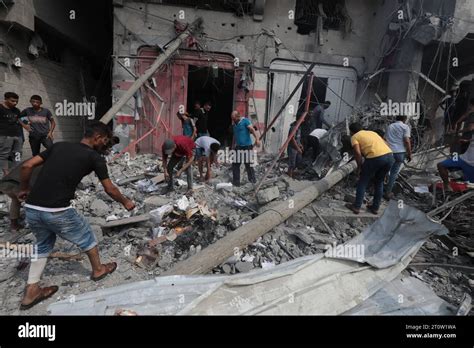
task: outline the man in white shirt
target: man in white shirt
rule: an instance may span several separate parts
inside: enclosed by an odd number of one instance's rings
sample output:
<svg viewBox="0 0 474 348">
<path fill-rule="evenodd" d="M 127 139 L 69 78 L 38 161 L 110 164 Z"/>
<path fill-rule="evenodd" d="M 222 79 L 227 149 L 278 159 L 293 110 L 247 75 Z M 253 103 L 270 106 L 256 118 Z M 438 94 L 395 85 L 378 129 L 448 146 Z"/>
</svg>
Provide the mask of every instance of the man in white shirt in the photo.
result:
<svg viewBox="0 0 474 348">
<path fill-rule="evenodd" d="M 206 181 L 210 179 L 212 174 L 211 167 L 212 163 L 216 162 L 216 155 L 220 148 L 220 142 L 213 138 L 209 136 L 202 136 L 195 140 L 196 148 L 196 158 L 198 162 L 199 171 L 201 180 Z M 205 177 L 203 177 L 203 163 L 206 162 L 207 171 Z"/>
<path fill-rule="evenodd" d="M 308 149 L 311 148 L 312 150 L 312 162 L 314 162 L 321 151 L 320 152 L 321 139 L 327 134 L 327 130 L 320 128 L 316 128 L 309 134 L 308 139 Z"/>
<path fill-rule="evenodd" d="M 389 125 L 385 134 L 385 139 L 392 151 L 395 161 L 391 168 L 388 183 L 385 189 L 385 198 L 389 199 L 393 197 L 392 190 L 405 159 L 406 157 L 410 162 L 412 158 L 410 137 L 411 137 L 411 128 L 406 124 L 407 120 L 407 116 L 396 116 L 396 122 Z"/>
</svg>

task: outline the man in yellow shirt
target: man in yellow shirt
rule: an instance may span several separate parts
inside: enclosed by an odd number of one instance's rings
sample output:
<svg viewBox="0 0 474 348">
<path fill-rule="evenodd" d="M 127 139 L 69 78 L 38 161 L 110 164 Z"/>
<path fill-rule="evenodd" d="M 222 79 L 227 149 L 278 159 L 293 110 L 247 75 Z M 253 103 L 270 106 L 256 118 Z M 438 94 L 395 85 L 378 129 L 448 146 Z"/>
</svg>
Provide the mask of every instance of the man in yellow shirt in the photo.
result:
<svg viewBox="0 0 474 348">
<path fill-rule="evenodd" d="M 354 213 L 359 214 L 367 187 L 373 178 L 375 188 L 374 199 L 372 205 L 367 207 L 372 213 L 377 214 L 380 206 L 383 193 L 383 185 L 384 179 L 395 161 L 391 150 L 382 138 L 375 132 L 363 130 L 359 123 L 354 123 L 349 126 L 352 136 L 351 141 L 358 168 L 357 169 L 359 176 L 356 193 L 356 199 L 354 204 L 346 204 L 346 207 L 353 211 Z"/>
</svg>

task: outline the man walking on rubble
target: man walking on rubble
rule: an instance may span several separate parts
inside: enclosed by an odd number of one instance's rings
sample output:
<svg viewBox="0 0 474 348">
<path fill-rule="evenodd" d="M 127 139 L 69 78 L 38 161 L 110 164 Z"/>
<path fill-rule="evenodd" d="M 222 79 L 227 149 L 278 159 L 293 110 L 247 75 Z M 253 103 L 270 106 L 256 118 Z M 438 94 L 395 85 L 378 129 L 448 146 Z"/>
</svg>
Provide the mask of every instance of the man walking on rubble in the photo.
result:
<svg viewBox="0 0 474 348">
<path fill-rule="evenodd" d="M 106 162 L 103 156 L 112 137 L 112 133 L 106 124 L 96 121 L 87 125 L 84 137 L 80 143 L 72 143 L 62 142 L 54 144 L 48 149 L 24 163 L 21 168 L 21 178 L 19 198 L 22 200 L 26 198 L 26 219 L 37 241 L 38 259 L 31 262 L 25 294 L 21 303 L 20 310 L 25 310 L 50 297 L 58 290 L 58 286 L 52 286 L 41 288 L 39 283 L 49 255 L 52 251 L 57 236 L 76 244 L 89 258 L 92 268 L 91 280 L 97 281 L 114 272 L 117 266 L 115 262 L 101 264 L 96 238 L 87 220 L 77 212 L 71 205 L 71 201 L 74 197 L 76 188 L 83 178 L 94 171 L 109 196 L 121 204 L 129 211 L 135 208 L 134 202 L 122 195 L 118 188 L 110 181 Z M 43 166 L 30 192 L 29 184 L 33 169 L 43 164 Z"/>
<path fill-rule="evenodd" d="M 363 130 L 359 123 L 352 123 L 349 128 L 352 135 L 351 142 L 353 147 L 355 159 L 357 163 L 357 172 L 359 176 L 356 193 L 356 199 L 354 204 L 346 204 L 346 207 L 353 211 L 355 214 L 359 214 L 367 187 L 373 178 L 375 188 L 374 199 L 372 205 L 366 207 L 374 214 L 378 214 L 378 210 L 380 206 L 383 194 L 383 185 L 384 179 L 394 162 L 392 151 L 382 138 L 376 132 Z"/>
<path fill-rule="evenodd" d="M 390 170 L 388 183 L 385 189 L 385 194 L 384 196 L 387 200 L 393 197 L 392 190 L 400 171 L 402 165 L 403 165 L 405 158 L 410 162 L 412 158 L 411 141 L 410 139 L 411 135 L 411 131 L 410 126 L 406 124 L 408 119 L 407 116 L 396 116 L 396 122 L 389 125 L 385 134 L 385 139 L 393 153 L 395 161 Z"/>
<path fill-rule="evenodd" d="M 176 136 L 171 139 L 166 139 L 162 146 L 163 162 L 163 167 L 165 178 L 168 182 L 168 192 L 174 191 L 173 170 L 177 165 L 182 164 L 182 168 L 177 171 L 176 177 L 180 177 L 182 173 L 186 171 L 187 177 L 188 191 L 191 191 L 193 187 L 192 166 L 194 159 L 194 150 L 196 146 L 195 142 L 191 138 L 184 136 Z"/>
<path fill-rule="evenodd" d="M 260 147 L 260 142 L 253 126 L 251 122 L 248 118 L 244 118 L 238 111 L 232 111 L 231 117 L 234 125 L 233 128 L 233 142 L 232 147 L 236 153 L 232 162 L 233 181 L 233 185 L 239 187 L 240 185 L 240 171 L 241 163 L 244 163 L 248 178 L 251 183 L 256 183 L 255 173 L 254 169 L 251 165 L 250 160 L 252 157 L 250 152 L 253 151 L 253 146 L 251 136 L 251 133 L 255 139 L 255 146 Z"/>
</svg>

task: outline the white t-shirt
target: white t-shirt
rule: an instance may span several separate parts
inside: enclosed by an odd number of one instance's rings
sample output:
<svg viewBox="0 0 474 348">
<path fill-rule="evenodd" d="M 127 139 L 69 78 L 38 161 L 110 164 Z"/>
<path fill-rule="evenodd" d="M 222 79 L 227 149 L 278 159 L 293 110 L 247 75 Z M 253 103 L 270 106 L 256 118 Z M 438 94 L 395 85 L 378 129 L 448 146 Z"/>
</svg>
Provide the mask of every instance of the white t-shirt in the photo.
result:
<svg viewBox="0 0 474 348">
<path fill-rule="evenodd" d="M 213 138 L 208 136 L 202 136 L 195 140 L 195 142 L 197 147 L 198 147 L 204 150 L 204 156 L 207 157 L 210 155 L 210 146 L 214 143 L 216 143 L 220 145 L 220 142 Z"/>
<path fill-rule="evenodd" d="M 411 130 L 408 125 L 401 121 L 397 121 L 397 122 L 390 124 L 387 129 L 385 136 L 385 138 L 389 146 L 393 153 L 401 153 L 406 152 L 406 150 L 404 142 L 404 138 L 411 138 Z"/>
<path fill-rule="evenodd" d="M 469 146 L 465 153 L 459 156 L 462 160 L 471 166 L 474 166 L 474 135 L 473 135 Z"/>
<path fill-rule="evenodd" d="M 321 139 L 327 132 L 328 131 L 324 129 L 320 129 L 318 128 L 314 130 L 310 133 L 310 136 L 313 136 L 319 139 Z"/>
</svg>

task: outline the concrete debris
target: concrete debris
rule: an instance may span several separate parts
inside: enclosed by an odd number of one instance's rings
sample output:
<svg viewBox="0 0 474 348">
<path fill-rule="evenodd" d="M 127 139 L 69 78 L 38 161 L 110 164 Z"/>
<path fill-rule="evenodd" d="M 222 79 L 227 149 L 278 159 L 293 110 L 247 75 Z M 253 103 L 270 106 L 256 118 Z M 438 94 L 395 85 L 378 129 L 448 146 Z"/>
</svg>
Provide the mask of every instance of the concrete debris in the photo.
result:
<svg viewBox="0 0 474 348">
<path fill-rule="evenodd" d="M 270 202 L 276 199 L 280 196 L 280 193 L 278 187 L 274 186 L 271 187 L 263 190 L 258 191 L 257 198 L 258 203 L 262 205 Z"/>
<path fill-rule="evenodd" d="M 48 307 L 53 315 L 109 315 L 119 308 L 129 308 L 141 315 L 175 314 L 188 315 L 286 315 L 343 314 L 363 302 L 396 278 L 407 266 L 423 243 L 428 234 L 421 238 L 415 234 L 403 236 L 403 244 L 408 247 L 399 248 L 387 238 L 375 241 L 372 237 L 372 229 L 368 228 L 356 238 L 364 250 L 370 251 L 372 260 L 383 259 L 390 251 L 392 261 L 381 266 L 367 266 L 351 260 L 325 257 L 321 254 L 306 256 L 279 265 L 272 268 L 245 273 L 253 268 L 253 263 L 240 261 L 235 264 L 235 268 L 241 274 L 215 277 L 211 275 L 191 276 L 175 276 L 161 277 L 135 284 L 126 284 L 115 288 L 100 290 L 87 294 L 77 296 L 75 302 L 61 301 Z M 169 299 L 177 293 L 183 294 L 187 300 L 184 307 L 177 305 L 167 306 L 163 304 L 178 303 Z M 430 227 L 423 221 L 414 221 L 415 229 L 425 230 Z M 224 267 L 228 273 L 230 267 Z"/>
<path fill-rule="evenodd" d="M 70 243 L 58 239 L 52 260 L 47 267 L 55 268 L 54 272 L 46 272 L 44 281 L 53 284 L 72 284 L 61 287 L 60 298 L 66 300 L 68 296 L 97 290 L 99 286 L 105 288 L 142 281 L 165 275 L 181 263 L 203 256 L 220 241 L 233 236 L 238 239 L 238 229 L 245 227 L 255 229 L 255 219 L 262 216 L 257 225 L 268 225 L 269 229 L 236 249 L 231 248 L 223 260 L 204 271 L 193 272 L 236 277 L 261 271 L 272 271 L 282 265 L 327 252 L 328 247 L 334 248 L 338 257 L 337 249 L 355 238 L 379 216 L 363 211 L 356 216 L 344 208 L 344 201 L 353 201 L 355 180 L 353 176 L 348 177 L 328 190 L 319 188 L 319 199 L 302 204 L 299 193 L 311 191 L 314 181 L 295 180 L 285 176 L 286 163 L 282 162 L 274 169 L 275 173 L 269 176 L 258 197 L 254 197 L 254 186 L 244 180 L 241 187 L 232 187 L 230 168 L 224 165 L 214 170 L 216 177 L 189 195 L 185 181 L 172 192 L 164 194 L 166 185 L 159 174 L 161 163 L 155 155 L 140 155 L 133 161 L 127 162 L 121 159 L 109 165 L 112 181 L 121 180 L 121 190 L 138 204 L 132 213 L 126 211 L 106 195 L 97 179 L 92 175 L 83 179 L 74 202 L 77 210 L 86 217 L 101 244 L 101 257 L 119 262 L 120 271 L 100 284 L 80 282 L 83 256 L 78 254 L 79 250 L 72 250 Z M 464 201 L 442 222 L 458 233 L 452 237 L 453 243 L 440 237 L 428 239 L 415 256 L 416 262 L 431 262 L 468 264 L 474 247 L 469 240 L 469 234 L 472 229 L 472 216 L 468 201 Z M 408 264 L 409 272 L 431 287 L 442 299 L 458 308 L 462 301 L 463 294 L 472 290 L 474 282 L 462 269 L 455 271 L 434 265 L 415 270 Z M 21 278 L 26 279 L 27 268 L 18 271 L 18 261 L 0 265 L 5 270 L 0 277 L 0 293 L 11 293 Z M 431 199 L 428 201 L 405 185 L 398 193 L 406 205 L 410 204 L 426 212 L 433 210 Z M 6 230 L 8 209 L 6 205 L 3 220 L 0 224 L 0 238 L 5 241 L 16 237 L 22 243 L 31 243 L 35 240 L 31 233 L 18 237 Z M 4 301 L 1 313 L 17 313 L 19 294 Z M 138 307 L 123 305 L 106 310 L 107 314 L 114 315 L 116 309 L 142 314 Z M 42 315 L 51 300 L 33 308 L 29 313 Z M 448 258 L 446 250 L 452 251 L 456 245 L 460 254 L 455 258 Z M 280 206 L 292 211 L 290 215 L 282 210 L 283 218 L 275 211 Z M 438 193 L 436 205 L 441 207 L 445 201 Z M 275 216 L 278 220 L 273 228 L 267 223 Z M 0 194 L 0 204 L 7 204 L 9 200 Z M 262 174 L 265 166 L 257 166 L 257 176 Z M 416 308 L 415 312 L 419 313 L 420 305 L 413 303 Z M 292 199 L 296 207 L 288 209 Z M 153 186 L 154 192 L 143 192 Z M 138 182 L 147 183 L 139 189 Z M 265 155 L 261 155 L 261 162 L 265 163 Z M 194 265 L 202 266 L 200 262 L 193 261 Z M 387 208 L 385 202 L 380 210 Z M 423 311 L 431 313 L 426 306 Z M 410 310 L 404 307 L 401 312 Z"/>
<path fill-rule="evenodd" d="M 108 205 L 103 201 L 99 199 L 95 199 L 92 203 L 91 202 L 90 209 L 93 215 L 99 216 L 103 216 L 108 214 L 109 212 L 109 205 Z"/>
</svg>

